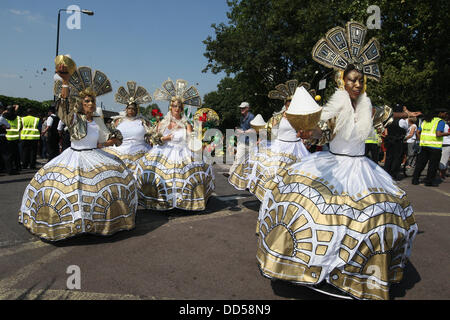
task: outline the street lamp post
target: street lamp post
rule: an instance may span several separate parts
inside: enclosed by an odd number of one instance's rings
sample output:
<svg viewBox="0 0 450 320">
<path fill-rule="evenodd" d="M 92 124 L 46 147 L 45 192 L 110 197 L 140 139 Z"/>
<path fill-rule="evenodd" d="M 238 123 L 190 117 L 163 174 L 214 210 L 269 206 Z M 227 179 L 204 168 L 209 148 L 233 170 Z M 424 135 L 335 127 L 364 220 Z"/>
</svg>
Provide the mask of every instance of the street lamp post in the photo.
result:
<svg viewBox="0 0 450 320">
<path fill-rule="evenodd" d="M 58 11 L 57 28 L 57 32 L 56 51 L 56 56 L 58 56 L 59 52 L 59 43 L 60 25 L 60 15 L 61 11 L 71 11 L 80 12 L 84 14 L 90 15 L 90 16 L 94 15 L 94 12 L 89 10 L 81 9 L 83 10 L 72 10 L 64 9 L 60 9 Z"/>
</svg>

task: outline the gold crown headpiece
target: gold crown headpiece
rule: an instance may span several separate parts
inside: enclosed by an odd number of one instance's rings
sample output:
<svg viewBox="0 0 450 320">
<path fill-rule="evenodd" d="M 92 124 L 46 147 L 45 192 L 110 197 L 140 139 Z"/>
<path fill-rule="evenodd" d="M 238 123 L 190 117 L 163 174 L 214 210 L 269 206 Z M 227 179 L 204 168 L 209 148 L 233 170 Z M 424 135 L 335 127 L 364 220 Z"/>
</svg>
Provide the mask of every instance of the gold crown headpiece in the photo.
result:
<svg viewBox="0 0 450 320">
<path fill-rule="evenodd" d="M 369 78 L 379 81 L 381 77 L 378 62 L 380 58 L 380 45 L 376 38 L 371 38 L 365 45 L 364 42 L 367 32 L 367 28 L 362 24 L 354 21 L 349 21 L 344 28 L 339 26 L 331 29 L 315 45 L 312 50 L 312 59 L 325 66 L 342 72 L 346 69 L 348 65 L 353 64 L 355 68 Z"/>
<path fill-rule="evenodd" d="M 162 89 L 156 89 L 154 93 L 154 100 L 164 100 L 171 101 L 172 98 L 176 97 L 180 98 L 184 105 L 189 105 L 199 107 L 202 105 L 200 95 L 197 89 L 193 86 L 188 87 L 188 82 L 182 79 L 178 79 L 175 84 L 170 78 L 162 83 Z"/>
<path fill-rule="evenodd" d="M 96 97 L 103 95 L 112 91 L 112 87 L 110 82 L 106 75 L 102 71 L 97 70 L 93 73 L 90 67 L 84 66 L 74 70 L 69 80 L 70 92 L 71 97 L 81 97 L 83 93 L 83 95 L 92 95 Z M 55 96 L 59 96 L 61 92 L 62 86 L 62 80 L 57 80 L 54 84 L 54 92 Z"/>
<path fill-rule="evenodd" d="M 315 97 L 316 93 L 315 89 L 311 89 L 311 85 L 307 82 L 301 82 L 300 85 L 296 79 L 292 79 L 285 82 L 286 83 L 278 84 L 275 88 L 275 90 L 271 90 L 267 96 L 271 99 L 276 99 L 285 101 L 290 100 L 292 100 L 292 98 L 298 86 L 299 87 L 305 87 L 306 90 L 310 93 L 312 97 Z"/>
<path fill-rule="evenodd" d="M 128 106 L 132 104 L 141 105 L 139 104 L 150 103 L 152 100 L 151 96 L 143 86 L 137 86 L 136 81 L 128 81 L 127 84 L 128 91 L 122 86 L 120 87 L 115 95 L 115 101 L 121 104 Z"/>
</svg>

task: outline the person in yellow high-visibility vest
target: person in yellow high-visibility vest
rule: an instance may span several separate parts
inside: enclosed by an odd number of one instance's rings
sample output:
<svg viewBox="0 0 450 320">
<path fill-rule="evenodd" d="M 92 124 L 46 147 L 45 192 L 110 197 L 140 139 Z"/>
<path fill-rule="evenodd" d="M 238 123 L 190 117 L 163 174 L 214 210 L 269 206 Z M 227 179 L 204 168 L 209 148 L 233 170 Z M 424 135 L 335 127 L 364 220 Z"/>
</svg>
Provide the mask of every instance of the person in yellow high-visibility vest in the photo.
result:
<svg viewBox="0 0 450 320">
<path fill-rule="evenodd" d="M 375 128 L 373 128 L 373 130 L 369 136 L 365 141 L 365 156 L 366 156 L 373 161 L 378 164 L 379 156 L 379 152 L 380 140 L 381 140 Z"/>
<path fill-rule="evenodd" d="M 434 113 L 428 113 L 424 118 L 424 120 L 418 129 L 418 134 L 420 137 L 420 144 L 421 150 L 418 156 L 417 163 L 413 175 L 412 182 L 413 186 L 419 184 L 419 178 L 421 173 L 427 164 L 428 164 L 427 174 L 425 180 L 425 186 L 437 186 L 439 185 L 433 182 L 438 169 L 442 151 L 443 137 L 450 135 L 448 132 L 444 132 L 445 122 L 441 117 L 445 116 L 446 110 L 438 110 L 439 113 L 437 117 L 432 115 Z"/>
<path fill-rule="evenodd" d="M 24 169 L 30 166 L 30 169 L 35 169 L 36 165 L 36 159 L 37 153 L 38 143 L 40 139 L 40 132 L 38 128 L 39 123 L 40 119 L 32 115 L 32 110 L 27 108 L 27 116 L 21 118 L 22 125 L 22 129 L 20 133 L 20 139 L 22 143 L 22 153 L 23 151 L 22 168 Z"/>
<path fill-rule="evenodd" d="M 9 174 L 16 174 L 20 172 L 21 168 L 19 149 L 19 144 L 21 125 L 20 117 L 17 115 L 18 105 L 10 105 L 6 107 L 6 112 L 3 117 L 9 122 L 10 128 L 5 130 L 7 131 L 5 136 L 7 141 L 8 155 L 8 165 L 11 169 Z"/>
</svg>

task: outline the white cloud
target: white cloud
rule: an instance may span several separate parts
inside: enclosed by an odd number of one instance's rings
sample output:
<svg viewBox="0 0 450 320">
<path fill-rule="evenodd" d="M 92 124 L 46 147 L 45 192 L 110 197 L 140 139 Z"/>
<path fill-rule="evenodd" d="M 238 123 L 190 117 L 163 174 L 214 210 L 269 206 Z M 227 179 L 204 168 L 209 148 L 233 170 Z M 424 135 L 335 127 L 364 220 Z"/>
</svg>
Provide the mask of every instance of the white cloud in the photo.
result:
<svg viewBox="0 0 450 320">
<path fill-rule="evenodd" d="M 26 10 L 23 11 L 14 9 L 10 9 L 9 11 L 14 14 L 17 15 L 29 15 L 30 13 L 30 11 Z"/>
<path fill-rule="evenodd" d="M 37 13 L 33 13 L 28 10 L 9 9 L 9 12 L 15 15 L 24 17 L 28 22 L 42 24 L 51 26 L 53 29 L 54 25 L 45 21 L 45 19 L 41 14 Z"/>
<path fill-rule="evenodd" d="M 16 74 L 0 73 L 0 78 L 12 79 L 19 78 L 19 76 L 20 75 Z"/>
</svg>

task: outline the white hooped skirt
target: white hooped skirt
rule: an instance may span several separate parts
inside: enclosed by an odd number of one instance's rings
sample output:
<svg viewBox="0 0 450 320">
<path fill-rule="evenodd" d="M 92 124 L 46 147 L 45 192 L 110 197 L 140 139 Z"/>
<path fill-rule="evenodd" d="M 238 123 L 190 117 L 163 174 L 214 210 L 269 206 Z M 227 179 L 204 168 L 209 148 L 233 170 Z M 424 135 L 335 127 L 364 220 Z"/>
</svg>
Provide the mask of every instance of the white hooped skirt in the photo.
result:
<svg viewBox="0 0 450 320">
<path fill-rule="evenodd" d="M 185 145 L 165 145 L 153 147 L 138 163 L 137 170 L 137 177 L 139 197 L 139 204 L 143 206 L 147 209 L 160 210 L 169 210 L 175 208 L 192 211 L 198 211 L 205 210 L 208 199 L 214 190 L 214 177 L 212 166 L 202 161 L 194 161 L 192 152 Z"/>
<path fill-rule="evenodd" d="M 291 142 L 283 141 L 278 139 L 267 145 L 261 145 L 252 151 L 243 163 L 239 164 L 229 177 L 229 183 L 239 190 L 243 190 L 247 189 L 261 201 L 263 200 L 265 192 L 264 186 L 267 182 L 275 177 L 277 171 L 292 163 L 299 162 L 304 157 L 310 154 L 309 152 L 301 141 Z"/>
<path fill-rule="evenodd" d="M 97 149 L 78 151 L 68 148 L 61 154 L 49 162 L 37 172 L 25 190 L 19 214 L 19 221 L 33 234 L 47 240 L 54 241 L 68 238 L 83 233 L 89 233 L 103 235 L 111 235 L 121 230 L 128 230 L 134 228 L 137 205 L 137 193 L 136 182 L 131 171 L 129 171 L 121 160 L 112 155 Z"/>
<path fill-rule="evenodd" d="M 257 258 L 260 270 L 266 277 L 286 280 L 298 284 L 315 285 L 325 281 L 339 289 L 359 299 L 389 299 L 389 284 L 398 282 L 402 279 L 404 268 L 411 251 L 411 247 L 418 230 L 411 206 L 404 191 L 400 189 L 383 169 L 366 157 L 354 157 L 333 155 L 329 152 L 318 152 L 306 157 L 299 163 L 288 166 L 278 171 L 274 179 L 267 182 L 265 186 L 266 192 L 260 208 L 257 227 L 258 241 Z"/>
</svg>

